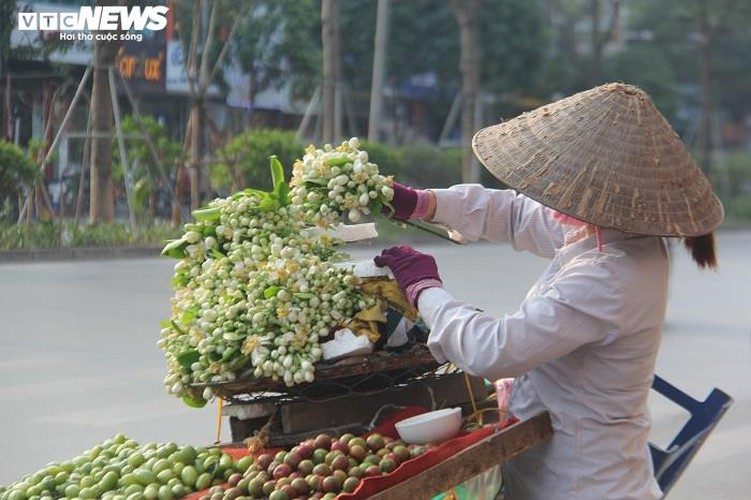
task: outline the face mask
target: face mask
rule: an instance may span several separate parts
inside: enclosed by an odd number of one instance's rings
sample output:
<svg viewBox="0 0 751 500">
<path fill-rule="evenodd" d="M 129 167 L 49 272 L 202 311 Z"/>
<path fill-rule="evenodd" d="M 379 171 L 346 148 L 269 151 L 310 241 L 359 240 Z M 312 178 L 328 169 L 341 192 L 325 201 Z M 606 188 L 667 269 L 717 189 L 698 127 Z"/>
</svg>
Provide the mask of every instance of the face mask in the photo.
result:
<svg viewBox="0 0 751 500">
<path fill-rule="evenodd" d="M 587 223 L 578 219 L 552 209 L 554 219 L 560 223 L 566 225 L 574 227 L 581 227 L 587 225 Z"/>
</svg>

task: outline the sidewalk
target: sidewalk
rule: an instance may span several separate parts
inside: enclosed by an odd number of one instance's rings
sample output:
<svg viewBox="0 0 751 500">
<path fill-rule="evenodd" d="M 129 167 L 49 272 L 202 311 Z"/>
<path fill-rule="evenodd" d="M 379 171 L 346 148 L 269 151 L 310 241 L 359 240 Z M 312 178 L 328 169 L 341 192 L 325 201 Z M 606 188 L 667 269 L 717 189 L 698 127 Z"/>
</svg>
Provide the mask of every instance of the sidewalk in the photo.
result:
<svg viewBox="0 0 751 500">
<path fill-rule="evenodd" d="M 7 263 L 35 262 L 62 261 L 76 259 L 110 259 L 156 257 L 160 255 L 162 247 L 67 247 L 51 249 L 11 250 L 0 251 L 0 265 Z"/>
</svg>

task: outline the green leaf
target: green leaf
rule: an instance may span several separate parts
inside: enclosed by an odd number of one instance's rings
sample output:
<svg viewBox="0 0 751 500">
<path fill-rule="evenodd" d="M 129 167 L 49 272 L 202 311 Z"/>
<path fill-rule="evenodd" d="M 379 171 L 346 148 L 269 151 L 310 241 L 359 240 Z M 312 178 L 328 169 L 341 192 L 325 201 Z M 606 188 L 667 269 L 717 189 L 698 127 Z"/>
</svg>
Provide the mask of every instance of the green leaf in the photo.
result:
<svg viewBox="0 0 751 500">
<path fill-rule="evenodd" d="M 336 166 L 340 166 L 347 165 L 345 164 L 352 162 L 345 156 L 342 157 L 329 159 L 325 163 L 325 165 L 331 167 Z"/>
<path fill-rule="evenodd" d="M 296 292 L 292 295 L 297 298 L 304 299 L 309 299 L 314 298 L 315 294 L 308 292 Z"/>
<path fill-rule="evenodd" d="M 177 259 L 181 259 L 187 256 L 186 249 L 188 245 L 188 242 L 182 238 L 174 240 L 169 240 L 161 252 L 161 256 L 165 256 L 170 257 Z"/>
<path fill-rule="evenodd" d="M 314 189 L 318 188 L 322 186 L 327 186 L 327 181 L 323 179 L 308 179 L 305 181 L 305 185 L 306 189 Z"/>
<path fill-rule="evenodd" d="M 280 289 L 280 287 L 276 286 L 270 286 L 264 290 L 264 297 L 267 299 L 271 298 L 275 296 L 276 296 Z"/>
<path fill-rule="evenodd" d="M 275 196 L 281 206 L 285 206 L 289 204 L 289 193 L 290 189 L 284 178 L 284 172 L 282 164 L 276 156 L 270 156 L 270 167 L 272 178 L 273 188 Z"/>
<path fill-rule="evenodd" d="M 395 211 L 392 204 L 388 201 L 384 200 L 383 203 L 389 210 L 387 217 L 391 217 Z M 376 213 L 381 213 L 381 210 L 377 211 L 379 212 L 373 212 Z"/>
<path fill-rule="evenodd" d="M 189 394 L 185 394 L 182 399 L 185 404 L 190 407 L 195 408 L 203 408 L 208 402 L 202 398 L 195 398 Z"/>
<path fill-rule="evenodd" d="M 191 365 L 199 360 L 200 356 L 199 352 L 195 349 L 189 349 L 179 354 L 176 358 L 179 364 L 188 370 L 191 366 Z"/>
<path fill-rule="evenodd" d="M 185 336 L 186 332 L 182 330 L 182 329 L 174 320 L 170 320 L 170 322 L 169 322 L 172 327 L 173 328 L 181 334 Z"/>
<path fill-rule="evenodd" d="M 258 205 L 258 209 L 264 211 L 274 211 L 279 208 L 279 202 L 275 198 L 275 197 L 268 193 L 264 193 L 261 201 Z"/>
<path fill-rule="evenodd" d="M 195 210 L 191 213 L 196 220 L 203 221 L 211 221 L 218 222 L 220 219 L 220 209 L 216 207 L 211 207 L 207 208 L 203 208 Z"/>
<path fill-rule="evenodd" d="M 272 179 L 272 183 L 274 191 L 277 192 L 279 186 L 285 183 L 283 167 L 277 156 L 273 155 L 270 158 L 270 167 Z"/>
</svg>

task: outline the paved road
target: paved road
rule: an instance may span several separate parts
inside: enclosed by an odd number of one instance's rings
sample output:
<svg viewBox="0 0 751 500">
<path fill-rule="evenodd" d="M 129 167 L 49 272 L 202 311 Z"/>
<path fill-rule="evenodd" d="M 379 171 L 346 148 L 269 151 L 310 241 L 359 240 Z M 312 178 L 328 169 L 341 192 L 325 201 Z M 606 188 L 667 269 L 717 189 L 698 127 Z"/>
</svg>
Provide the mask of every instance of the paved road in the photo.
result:
<svg viewBox="0 0 751 500">
<path fill-rule="evenodd" d="M 162 258 L 22 264 L 0 264 L 0 392 L 0 484 L 6 484 L 55 460 L 65 460 L 120 431 L 141 442 L 174 440 L 182 443 L 203 444 L 214 442 L 216 435 L 216 405 L 200 410 L 189 409 L 163 391 L 164 360 L 155 345 L 161 320 L 169 316 L 171 262 Z M 720 387 L 736 399 L 733 406 L 670 496 L 681 499 L 748 499 L 751 486 L 748 464 L 751 459 L 751 306 L 749 288 L 751 281 L 751 231 L 723 232 L 719 238 L 721 269 L 719 273 L 699 272 L 679 248 L 676 253 L 667 328 L 658 362 L 658 373 L 701 400 L 714 387 Z M 465 247 L 441 245 L 419 247 L 436 255 L 446 285 L 457 295 L 496 315 L 512 311 L 546 262 L 528 254 L 515 253 L 508 248 L 482 244 Z M 657 397 L 651 402 L 655 424 L 653 440 L 662 444 L 677 431 L 687 415 L 671 404 Z M 367 258 L 379 252 L 379 246 L 353 248 L 353 258 Z M 225 422 L 221 440 L 230 439 Z"/>
</svg>

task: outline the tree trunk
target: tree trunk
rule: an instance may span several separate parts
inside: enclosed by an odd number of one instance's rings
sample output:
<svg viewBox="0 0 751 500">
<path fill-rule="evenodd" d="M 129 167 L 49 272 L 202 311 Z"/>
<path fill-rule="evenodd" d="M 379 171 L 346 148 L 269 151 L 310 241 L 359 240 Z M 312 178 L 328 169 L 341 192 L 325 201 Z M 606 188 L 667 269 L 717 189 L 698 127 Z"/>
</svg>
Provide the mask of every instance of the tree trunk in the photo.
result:
<svg viewBox="0 0 751 500">
<path fill-rule="evenodd" d="M 388 42 L 389 8 L 389 0 L 378 0 L 375 42 L 374 47 L 374 55 L 372 81 L 371 86 L 369 123 L 368 128 L 368 140 L 372 142 L 379 140 L 383 105 L 383 87 L 385 74 L 386 56 L 386 49 Z"/>
<path fill-rule="evenodd" d="M 603 0 L 590 0 L 591 34 L 592 59 L 587 72 L 589 86 L 593 87 L 603 83 L 604 74 L 603 65 L 605 49 L 610 42 L 613 41 L 617 34 L 620 16 L 621 0 L 614 0 L 610 2 L 612 11 L 609 14 L 608 26 L 603 30 L 601 24 L 601 19 L 603 15 L 601 1 Z"/>
<path fill-rule="evenodd" d="M 108 223 L 114 221 L 114 203 L 112 163 L 113 125 L 113 114 L 108 69 L 114 65 L 121 42 L 117 41 L 99 41 L 95 41 L 93 62 L 94 66 L 90 114 L 92 127 L 90 185 L 90 210 L 89 219 L 90 223 Z M 121 2 L 98 0 L 96 5 L 120 5 Z"/>
<path fill-rule="evenodd" d="M 323 69 L 322 116 L 322 142 L 327 143 L 333 143 L 336 138 L 336 93 L 339 80 L 339 62 L 338 5 L 338 0 L 323 0 L 321 17 L 322 25 Z"/>
<path fill-rule="evenodd" d="M 461 138 L 462 162 L 462 182 L 479 182 L 480 178 L 479 171 L 473 167 L 474 161 L 474 156 L 471 145 L 471 141 L 474 134 L 477 121 L 476 113 L 478 96 L 480 91 L 480 67 L 479 63 L 480 51 L 478 40 L 479 36 L 478 13 L 482 0 L 473 0 L 468 3 L 458 0 L 451 0 L 451 6 L 460 31 L 460 70 L 462 79 Z"/>
<path fill-rule="evenodd" d="M 202 160 L 202 150 L 201 146 L 202 132 L 202 116 L 202 99 L 196 97 L 192 102 L 190 115 L 191 125 L 190 131 L 191 135 L 191 180 L 190 184 L 191 200 L 191 209 L 196 210 L 201 204 Z"/>
<path fill-rule="evenodd" d="M 713 99 L 712 70 L 712 57 L 713 29 L 709 20 L 706 0 L 699 0 L 699 18 L 701 39 L 700 40 L 700 77 L 701 97 L 699 131 L 698 129 L 699 163 L 703 172 L 708 175 L 712 168 L 712 162 L 713 142 L 712 137 L 714 106 Z"/>
</svg>

